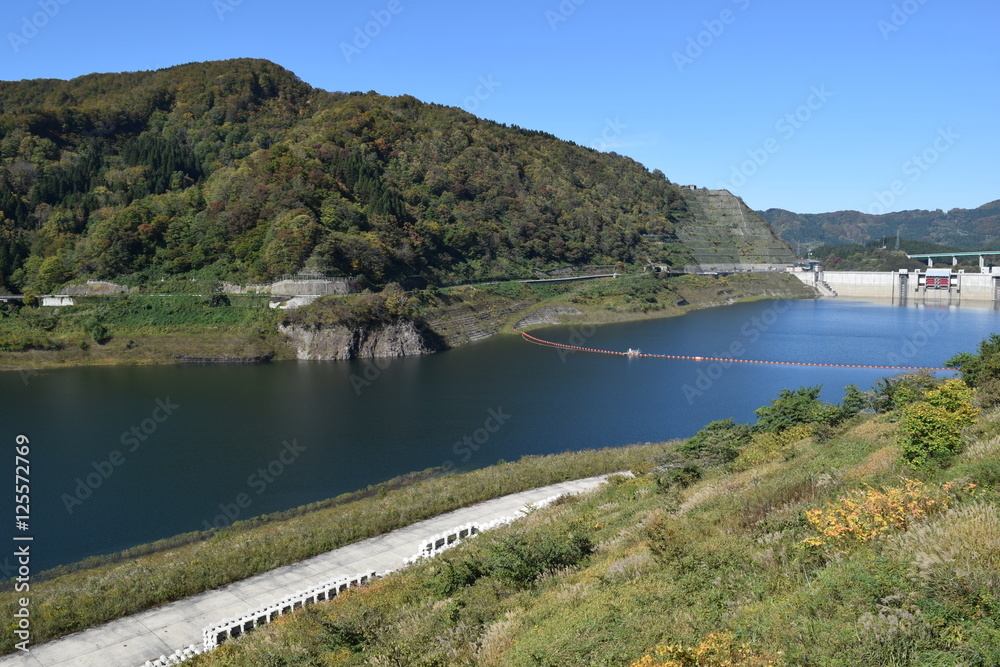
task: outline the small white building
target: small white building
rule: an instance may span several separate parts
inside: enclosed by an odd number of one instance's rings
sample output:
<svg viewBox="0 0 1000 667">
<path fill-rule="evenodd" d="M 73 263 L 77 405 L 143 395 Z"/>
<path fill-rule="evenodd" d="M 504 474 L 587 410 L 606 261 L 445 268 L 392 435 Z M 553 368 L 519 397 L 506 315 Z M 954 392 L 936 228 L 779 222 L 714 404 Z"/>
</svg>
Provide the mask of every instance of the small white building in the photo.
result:
<svg viewBox="0 0 1000 667">
<path fill-rule="evenodd" d="M 40 298 L 41 306 L 46 307 L 54 307 L 73 306 L 75 303 L 72 297 L 67 295 L 43 295 L 38 298 Z"/>
</svg>

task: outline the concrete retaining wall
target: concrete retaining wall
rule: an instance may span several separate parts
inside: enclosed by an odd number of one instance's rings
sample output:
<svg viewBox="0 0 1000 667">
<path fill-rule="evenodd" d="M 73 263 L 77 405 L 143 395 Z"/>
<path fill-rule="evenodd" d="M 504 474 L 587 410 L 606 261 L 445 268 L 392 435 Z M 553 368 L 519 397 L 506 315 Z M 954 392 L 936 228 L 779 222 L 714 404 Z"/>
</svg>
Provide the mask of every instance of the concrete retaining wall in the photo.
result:
<svg viewBox="0 0 1000 667">
<path fill-rule="evenodd" d="M 835 292 L 837 296 L 847 298 L 890 300 L 897 301 L 901 299 L 927 301 L 931 300 L 957 303 L 963 300 L 992 302 L 996 301 L 997 285 L 1000 275 L 975 273 L 952 273 L 952 289 L 925 289 L 921 284 L 924 271 L 896 272 L 824 271 L 818 273 L 808 272 L 793 272 L 802 282 L 823 291 L 817 284 L 824 284 Z"/>
<path fill-rule="evenodd" d="M 826 282 L 840 297 L 865 297 L 891 299 L 898 296 L 896 285 L 898 281 L 898 275 L 890 272 L 843 272 L 825 271 L 820 274 L 819 279 Z M 915 279 L 912 285 L 916 285 Z"/>
<path fill-rule="evenodd" d="M 967 273 L 958 275 L 959 285 L 959 293 L 962 299 L 976 300 L 981 301 L 994 301 L 995 287 L 994 281 L 1000 277 L 988 274 L 970 274 Z"/>
<path fill-rule="evenodd" d="M 358 291 L 358 282 L 352 279 L 331 279 L 329 280 L 284 280 L 272 284 L 269 291 L 273 295 L 288 296 L 309 295 L 345 295 Z"/>
</svg>

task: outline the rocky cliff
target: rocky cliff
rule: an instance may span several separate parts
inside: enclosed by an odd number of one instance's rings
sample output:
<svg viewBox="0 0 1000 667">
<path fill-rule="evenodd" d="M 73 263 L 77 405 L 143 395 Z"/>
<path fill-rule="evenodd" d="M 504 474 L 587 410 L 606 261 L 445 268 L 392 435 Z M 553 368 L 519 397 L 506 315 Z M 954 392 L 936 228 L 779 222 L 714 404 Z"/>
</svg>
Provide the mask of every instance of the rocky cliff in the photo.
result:
<svg viewBox="0 0 1000 667">
<path fill-rule="evenodd" d="M 352 329 L 342 326 L 316 328 L 297 325 L 281 325 L 278 330 L 287 337 L 296 350 L 298 358 L 304 360 L 343 360 L 359 358 L 396 357 L 427 354 L 443 349 L 443 344 L 408 320 L 375 326 Z"/>
</svg>

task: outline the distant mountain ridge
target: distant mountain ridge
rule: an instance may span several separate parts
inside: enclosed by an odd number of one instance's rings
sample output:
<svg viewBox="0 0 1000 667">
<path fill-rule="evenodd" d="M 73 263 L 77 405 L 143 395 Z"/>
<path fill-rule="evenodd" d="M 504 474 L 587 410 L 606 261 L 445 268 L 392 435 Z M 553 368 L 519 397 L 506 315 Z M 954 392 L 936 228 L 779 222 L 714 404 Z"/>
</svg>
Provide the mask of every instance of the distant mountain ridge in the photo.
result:
<svg viewBox="0 0 1000 667">
<path fill-rule="evenodd" d="M 912 210 L 876 215 L 853 211 L 843 211 L 815 214 L 800 214 L 776 208 L 758 212 L 782 239 L 792 244 L 799 243 L 811 247 L 823 244 L 834 245 L 852 243 L 860 244 L 882 237 L 900 235 L 906 238 L 973 250 L 993 250 L 1000 244 L 1000 199 L 973 209 L 954 209 L 947 211 Z"/>
<path fill-rule="evenodd" d="M 457 108 L 371 93 L 331 93 L 309 86 L 291 72 L 266 60 L 241 59 L 182 65 L 158 71 L 87 75 L 68 81 L 49 79 L 0 83 L 0 286 L 43 293 L 73 279 L 125 279 L 134 283 L 179 276 L 255 283 L 303 270 L 364 277 L 369 285 L 439 283 L 531 277 L 554 268 L 583 265 L 697 264 L 707 250 L 684 242 L 709 225 L 714 254 L 734 262 L 790 256 L 763 221 L 741 204 L 727 207 L 742 212 L 738 221 L 715 215 L 699 204 L 701 196 L 626 157 L 582 147 L 545 133 L 483 120 Z"/>
</svg>

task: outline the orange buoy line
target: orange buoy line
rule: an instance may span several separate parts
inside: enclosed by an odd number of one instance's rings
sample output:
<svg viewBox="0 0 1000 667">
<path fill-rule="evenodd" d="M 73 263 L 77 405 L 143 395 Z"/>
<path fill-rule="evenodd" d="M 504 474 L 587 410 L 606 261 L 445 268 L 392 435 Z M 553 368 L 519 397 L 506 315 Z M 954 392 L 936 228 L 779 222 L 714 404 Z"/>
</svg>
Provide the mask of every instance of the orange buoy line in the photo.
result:
<svg viewBox="0 0 1000 667">
<path fill-rule="evenodd" d="M 670 359 L 674 360 L 709 361 L 765 365 L 781 365 L 815 367 L 846 368 L 909 371 L 927 370 L 932 371 L 950 371 L 955 370 L 941 367 L 920 367 L 818 363 L 810 362 L 774 361 L 698 356 L 671 355 L 624 352 L 577 346 L 548 341 L 532 336 L 525 332 L 521 332 L 524 339 L 539 345 L 576 351 L 627 357 Z"/>
</svg>

